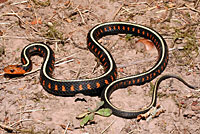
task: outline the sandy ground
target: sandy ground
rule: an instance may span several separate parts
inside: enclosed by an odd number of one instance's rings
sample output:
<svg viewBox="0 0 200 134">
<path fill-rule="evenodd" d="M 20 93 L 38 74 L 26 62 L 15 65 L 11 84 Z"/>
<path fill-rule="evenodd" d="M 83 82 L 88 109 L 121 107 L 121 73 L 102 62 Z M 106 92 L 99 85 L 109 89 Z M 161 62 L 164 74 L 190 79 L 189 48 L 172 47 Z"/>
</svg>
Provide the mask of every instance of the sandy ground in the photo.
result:
<svg viewBox="0 0 200 134">
<path fill-rule="evenodd" d="M 152 28 L 159 32 L 165 39 L 170 49 L 169 55 L 170 55 L 169 63 L 163 74 L 175 74 L 179 75 L 192 84 L 200 87 L 200 56 L 198 55 L 200 46 L 200 5 L 199 0 L 191 0 L 187 1 L 183 0 L 156 0 L 129 0 L 125 1 L 109 0 L 50 0 L 49 2 L 44 0 L 29 0 L 25 1 L 19 0 L 0 0 L 0 72 L 3 72 L 3 68 L 10 64 L 20 64 L 20 53 L 24 46 L 36 41 L 42 41 L 48 43 L 55 52 L 57 60 L 70 56 L 68 59 L 73 59 L 73 61 L 56 67 L 54 74 L 55 77 L 61 79 L 73 79 L 90 78 L 95 77 L 103 73 L 103 66 L 97 66 L 97 60 L 89 51 L 81 48 L 86 48 L 86 37 L 89 30 L 97 24 L 110 21 L 126 21 L 141 24 Z M 100 133 L 109 134 L 166 134 L 170 133 L 177 134 L 200 134 L 200 93 L 190 89 L 176 80 L 172 79 L 167 80 L 162 83 L 159 92 L 158 102 L 163 108 L 165 112 L 148 122 L 145 120 L 138 121 L 135 119 L 125 119 L 114 116 L 107 117 L 95 116 L 94 121 L 87 124 L 84 128 L 79 128 L 80 121 L 75 117 L 89 108 L 94 108 L 100 98 L 80 95 L 73 97 L 57 97 L 47 93 L 42 87 L 39 82 L 39 71 L 24 77 L 10 79 L 0 76 L 0 124 L 12 127 L 14 133 L 43 134 L 96 134 Z M 127 42 L 125 35 L 106 36 L 99 41 L 112 53 L 118 67 L 119 77 L 125 77 L 134 74 L 143 72 L 153 66 L 157 57 L 157 53 L 155 50 L 147 51 L 140 45 L 136 46 L 138 38 L 132 38 Z M 139 109 L 149 104 L 151 100 L 150 89 L 150 83 L 140 86 L 131 86 L 124 90 L 119 90 L 113 93 L 111 101 L 119 107 L 126 109 Z M 34 69 L 39 68 L 43 60 L 37 56 L 32 57 L 34 65 Z M 0 128 L 0 134 L 7 134 L 6 128 Z M 78 98 L 84 99 L 87 101 L 74 101 Z M 70 128 L 65 132 L 66 127 Z"/>
</svg>

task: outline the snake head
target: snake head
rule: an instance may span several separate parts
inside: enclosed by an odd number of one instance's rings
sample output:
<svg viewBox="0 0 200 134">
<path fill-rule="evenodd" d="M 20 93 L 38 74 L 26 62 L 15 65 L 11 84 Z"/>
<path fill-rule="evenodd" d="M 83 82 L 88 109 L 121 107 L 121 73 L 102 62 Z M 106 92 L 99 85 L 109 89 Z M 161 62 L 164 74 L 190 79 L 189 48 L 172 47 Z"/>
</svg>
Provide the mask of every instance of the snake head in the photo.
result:
<svg viewBox="0 0 200 134">
<path fill-rule="evenodd" d="M 8 65 L 8 66 L 4 68 L 4 73 L 8 75 L 22 75 L 26 73 L 26 71 L 21 67 L 23 66 L 17 65 Z"/>
</svg>

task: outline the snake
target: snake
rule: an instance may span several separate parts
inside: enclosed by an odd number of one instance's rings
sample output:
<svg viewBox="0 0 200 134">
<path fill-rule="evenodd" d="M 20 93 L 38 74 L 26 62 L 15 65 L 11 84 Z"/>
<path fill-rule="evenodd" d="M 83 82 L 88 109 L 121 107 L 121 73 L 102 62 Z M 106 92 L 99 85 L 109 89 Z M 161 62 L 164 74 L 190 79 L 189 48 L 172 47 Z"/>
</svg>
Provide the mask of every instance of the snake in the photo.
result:
<svg viewBox="0 0 200 134">
<path fill-rule="evenodd" d="M 110 95 L 116 90 L 120 88 L 125 88 L 132 85 L 142 85 L 151 81 L 161 74 L 165 69 L 167 65 L 168 61 L 168 48 L 166 42 L 162 36 L 157 32 L 151 28 L 141 25 L 133 23 L 127 22 L 105 22 L 107 23 L 102 23 L 95 26 L 88 32 L 87 37 L 87 47 L 99 60 L 104 68 L 105 72 L 101 75 L 94 78 L 84 79 L 67 80 L 57 79 L 52 76 L 54 68 L 55 60 L 55 55 L 53 51 L 50 46 L 42 42 L 35 42 L 30 44 L 23 48 L 21 55 L 21 65 L 9 65 L 4 68 L 4 73 L 8 75 L 23 75 L 27 72 L 31 71 L 32 67 L 31 56 L 37 55 L 42 56 L 44 60 L 41 67 L 40 74 L 40 82 L 44 89 L 49 93 L 58 96 L 73 96 L 76 94 L 81 93 L 87 95 L 102 93 L 102 98 L 105 102 L 105 106 L 111 109 L 114 114 L 122 117 L 129 118 L 135 117 L 136 114 L 147 112 L 148 108 L 142 111 L 137 112 L 133 111 L 124 111 L 119 109 L 113 105 L 110 101 Z M 142 73 L 128 76 L 123 78 L 117 79 L 117 67 L 115 62 L 112 56 L 108 50 L 104 46 L 100 44 L 99 39 L 105 36 L 110 35 L 116 35 L 118 34 L 130 34 L 137 37 L 138 36 L 146 39 L 151 40 L 158 52 L 158 59 L 154 66 L 148 70 Z M 154 94 L 152 103 L 149 107 L 154 106 L 156 97 Z"/>
<path fill-rule="evenodd" d="M 157 99 L 157 94 L 159 87 L 160 83 L 164 80 L 171 78 L 174 78 L 178 80 L 188 87 L 192 89 L 196 89 L 198 88 L 194 86 L 189 84 L 183 79 L 179 76 L 172 74 L 166 74 L 162 76 L 155 82 L 155 84 L 153 88 L 152 98 L 150 103 L 149 105 L 145 107 L 140 110 L 124 110 L 113 105 L 111 101 L 110 102 L 110 97 L 112 93 L 118 89 L 120 88 L 116 86 L 117 82 L 117 81 L 112 83 L 106 88 L 102 94 L 102 100 L 104 100 L 104 107 L 110 108 L 111 109 L 113 114 L 117 116 L 130 119 L 133 118 L 137 118 L 139 114 L 140 115 L 147 113 L 150 110 L 155 107 L 156 109 Z M 122 88 L 124 87 L 119 87 Z"/>
</svg>

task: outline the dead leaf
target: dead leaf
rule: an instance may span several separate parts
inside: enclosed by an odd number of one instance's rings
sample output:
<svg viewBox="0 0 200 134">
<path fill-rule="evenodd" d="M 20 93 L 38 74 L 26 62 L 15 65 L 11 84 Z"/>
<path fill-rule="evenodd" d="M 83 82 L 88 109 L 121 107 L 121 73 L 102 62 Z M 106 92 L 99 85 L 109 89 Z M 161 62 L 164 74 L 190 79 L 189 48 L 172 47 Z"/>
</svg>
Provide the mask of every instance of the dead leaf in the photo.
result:
<svg viewBox="0 0 200 134">
<path fill-rule="evenodd" d="M 148 51 L 154 48 L 155 48 L 155 47 L 152 41 L 151 41 L 147 39 L 140 39 L 135 43 L 137 44 L 138 43 L 142 43 L 144 45 L 146 50 Z"/>
</svg>

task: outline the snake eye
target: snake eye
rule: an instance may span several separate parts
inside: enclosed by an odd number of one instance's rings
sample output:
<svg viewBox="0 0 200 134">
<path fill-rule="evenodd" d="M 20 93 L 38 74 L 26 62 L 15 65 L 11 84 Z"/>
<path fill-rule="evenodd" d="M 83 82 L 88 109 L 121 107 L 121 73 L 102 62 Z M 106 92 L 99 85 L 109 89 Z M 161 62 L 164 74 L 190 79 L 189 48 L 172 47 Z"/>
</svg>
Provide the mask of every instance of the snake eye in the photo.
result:
<svg viewBox="0 0 200 134">
<path fill-rule="evenodd" d="M 10 72 L 12 73 L 16 70 L 13 69 L 11 69 Z"/>
</svg>

